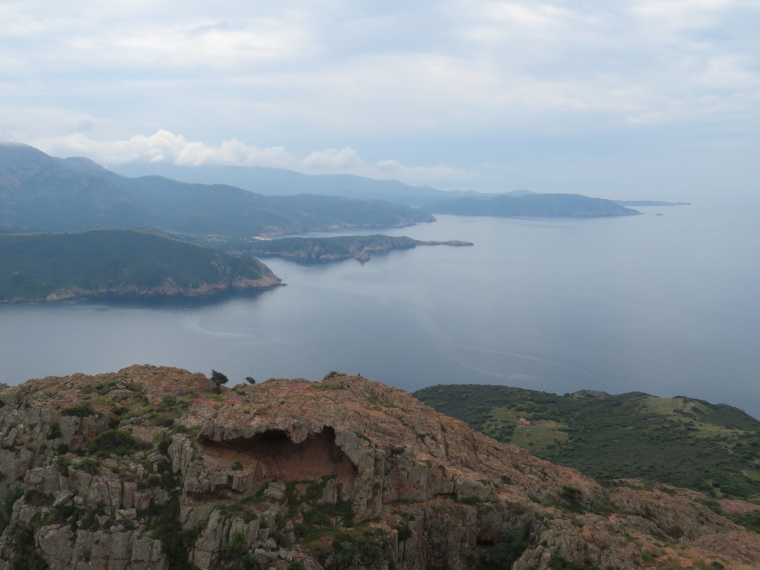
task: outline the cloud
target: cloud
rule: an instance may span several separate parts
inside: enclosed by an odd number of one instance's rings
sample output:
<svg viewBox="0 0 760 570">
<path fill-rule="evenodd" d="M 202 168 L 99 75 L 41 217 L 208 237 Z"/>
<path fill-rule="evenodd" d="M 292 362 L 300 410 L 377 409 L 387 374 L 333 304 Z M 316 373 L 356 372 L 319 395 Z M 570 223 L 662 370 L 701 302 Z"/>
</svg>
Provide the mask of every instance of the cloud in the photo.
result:
<svg viewBox="0 0 760 570">
<path fill-rule="evenodd" d="M 690 136 L 710 140 L 723 131 L 753 135 L 760 118 L 760 53 L 756 48 L 758 0 L 622 0 L 618 3 L 511 0 L 441 0 L 434 2 L 353 2 L 346 0 L 313 3 L 291 0 L 269 3 L 229 0 L 215 3 L 135 0 L 131 3 L 78 0 L 57 4 L 44 0 L 9 0 L 0 3 L 0 137 L 25 142 L 43 141 L 50 148 L 91 150 L 105 163 L 123 160 L 163 160 L 188 164 L 249 164 L 297 169 L 307 172 L 349 172 L 381 177 L 470 177 L 483 161 L 511 165 L 522 141 L 537 155 L 579 152 L 572 137 L 606 141 L 583 152 L 605 155 L 609 137 L 662 140 L 662 134 L 688 128 Z M 260 141 L 260 147 L 246 145 L 244 140 Z M 466 175 L 451 166 L 466 166 Z M 156 134 L 133 138 L 135 132 Z"/>
<path fill-rule="evenodd" d="M 467 170 L 445 166 L 423 167 L 425 166 L 408 167 L 395 160 L 382 160 L 376 163 L 369 163 L 361 159 L 353 148 L 346 147 L 341 149 L 328 149 L 321 151 L 314 151 L 300 162 L 299 169 L 304 172 L 313 174 L 326 173 L 335 173 L 352 174 L 382 179 L 393 178 L 405 180 L 431 180 L 449 178 L 463 178 L 467 176 Z"/>
<path fill-rule="evenodd" d="M 383 179 L 396 178 L 407 180 L 428 180 L 446 178 L 464 178 L 467 174 L 466 170 L 444 166 L 406 166 L 395 160 L 383 160 L 373 164 L 363 160 L 353 148 L 329 149 L 312 152 L 300 160 L 286 151 L 284 147 L 259 148 L 247 145 L 236 139 L 225 141 L 217 146 L 190 140 L 166 130 L 160 130 L 151 136 L 136 135 L 126 140 L 107 141 L 94 140 L 86 135 L 78 133 L 34 141 L 30 144 L 50 154 L 63 157 L 84 156 L 102 164 L 110 165 L 129 162 L 165 162 L 186 166 L 220 165 L 250 166 L 291 169 L 311 174 L 351 174 Z"/>
<path fill-rule="evenodd" d="M 327 8 L 288 0 L 254 8 L 239 0 L 215 4 L 137 1 L 126 5 L 80 0 L 39 12 L 48 2 L 31 0 L 0 5 L 0 62 L 5 72 L 16 79 L 13 94 L 17 101 L 42 100 L 92 115 L 98 106 L 101 116 L 123 115 L 124 125 L 149 114 L 154 124 L 188 132 L 189 116 L 201 127 L 221 139 L 229 136 L 231 125 L 266 126 L 270 132 L 323 129 L 325 133 L 360 134 L 460 132 L 464 129 L 513 128 L 529 124 L 538 129 L 584 124 L 584 129 L 627 128 L 631 117 L 659 116 L 660 122 L 694 120 L 713 113 L 712 97 L 723 98 L 724 113 L 745 103 L 707 76 L 709 61 L 733 61 L 732 78 L 755 75 L 760 59 L 746 48 L 750 31 L 734 25 L 743 18 L 737 11 L 758 9 L 754 0 L 626 0 L 613 5 L 549 0 L 538 4 L 524 0 L 442 0 L 437 3 L 356 5 L 345 0 L 332 0 Z M 752 80 L 731 81 L 733 91 L 751 89 Z M 231 107 L 254 111 L 250 114 L 228 112 Z"/>
<path fill-rule="evenodd" d="M 126 140 L 109 141 L 95 140 L 81 133 L 75 133 L 49 139 L 40 139 L 30 143 L 48 153 L 63 156 L 85 156 L 100 163 L 113 164 L 136 161 L 169 162 L 179 165 L 196 166 L 204 164 L 254 166 L 286 168 L 296 165 L 298 161 L 281 147 L 261 149 L 243 144 L 237 139 L 226 141 L 216 147 L 200 142 L 188 141 L 183 135 L 176 135 L 163 129 L 150 136 L 136 135 Z"/>
</svg>

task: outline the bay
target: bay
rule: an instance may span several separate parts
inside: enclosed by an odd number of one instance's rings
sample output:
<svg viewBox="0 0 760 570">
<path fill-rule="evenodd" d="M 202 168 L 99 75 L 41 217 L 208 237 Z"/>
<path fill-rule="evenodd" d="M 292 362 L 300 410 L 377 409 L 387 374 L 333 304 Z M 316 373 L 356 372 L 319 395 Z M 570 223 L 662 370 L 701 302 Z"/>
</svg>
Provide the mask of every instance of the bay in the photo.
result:
<svg viewBox="0 0 760 570">
<path fill-rule="evenodd" d="M 132 364 L 172 365 L 209 374 L 212 368 L 224 372 L 234 384 L 246 378 L 299 377 L 317 380 L 332 370 L 361 375 L 410 391 L 438 383 L 493 383 L 563 393 L 590 388 L 614 393 L 641 391 L 663 396 L 685 395 L 737 406 L 760 418 L 760 350 L 760 281 L 758 212 L 748 208 L 698 206 L 641 208 L 642 216 L 592 219 L 518 219 L 439 216 L 439 222 L 381 232 L 427 240 L 468 240 L 474 247 L 429 246 L 381 255 L 364 264 L 353 261 L 321 265 L 301 265 L 278 259 L 264 260 L 288 286 L 251 295 L 225 295 L 212 300 L 116 299 L 47 304 L 0 306 L 0 381 L 14 384 L 33 377 L 114 371 Z"/>
</svg>

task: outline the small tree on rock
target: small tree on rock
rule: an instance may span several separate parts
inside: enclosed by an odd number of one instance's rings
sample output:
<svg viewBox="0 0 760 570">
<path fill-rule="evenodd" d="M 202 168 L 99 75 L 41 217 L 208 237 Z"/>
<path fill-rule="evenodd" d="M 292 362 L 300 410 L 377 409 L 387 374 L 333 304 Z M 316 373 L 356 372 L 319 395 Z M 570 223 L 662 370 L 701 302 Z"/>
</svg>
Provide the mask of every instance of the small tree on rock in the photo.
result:
<svg viewBox="0 0 760 570">
<path fill-rule="evenodd" d="M 215 386 L 214 391 L 217 394 L 221 393 L 221 385 L 226 384 L 228 380 L 227 376 L 215 370 L 212 370 L 211 379 Z"/>
<path fill-rule="evenodd" d="M 256 382 L 254 378 L 250 376 L 249 376 L 245 378 L 245 379 L 248 383 L 252 385 L 256 384 Z"/>
</svg>

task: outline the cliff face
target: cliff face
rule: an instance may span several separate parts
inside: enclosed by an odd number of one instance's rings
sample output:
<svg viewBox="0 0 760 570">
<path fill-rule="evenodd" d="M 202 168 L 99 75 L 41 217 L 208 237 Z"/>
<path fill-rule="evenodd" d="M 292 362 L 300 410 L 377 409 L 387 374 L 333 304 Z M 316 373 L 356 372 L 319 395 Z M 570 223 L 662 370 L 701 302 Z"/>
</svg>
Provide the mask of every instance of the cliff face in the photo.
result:
<svg viewBox="0 0 760 570">
<path fill-rule="evenodd" d="M 0 511 L 0 568 L 184 568 L 362 568 L 423 570 L 429 568 L 547 568 L 575 562 L 579 567 L 648 568 L 719 563 L 725 568 L 753 568 L 760 559 L 759 538 L 700 505 L 701 495 L 672 488 L 639 489 L 633 481 L 608 490 L 571 469 L 559 467 L 474 432 L 459 421 L 436 413 L 404 392 L 361 378 L 330 373 L 323 382 L 276 380 L 212 393 L 214 385 L 203 375 L 170 368 L 134 366 L 112 374 L 39 379 L 0 391 L 0 493 L 6 495 Z"/>
</svg>

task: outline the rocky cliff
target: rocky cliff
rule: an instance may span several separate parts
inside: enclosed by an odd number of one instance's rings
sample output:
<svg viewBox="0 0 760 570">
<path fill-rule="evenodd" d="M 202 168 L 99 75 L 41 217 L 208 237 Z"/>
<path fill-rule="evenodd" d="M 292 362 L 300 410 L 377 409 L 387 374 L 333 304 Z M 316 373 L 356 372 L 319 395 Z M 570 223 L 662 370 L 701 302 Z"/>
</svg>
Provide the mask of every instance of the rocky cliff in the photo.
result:
<svg viewBox="0 0 760 570">
<path fill-rule="evenodd" d="M 135 366 L 110 374 L 39 379 L 0 390 L 0 528 L 0 568 L 133 569 L 202 568 L 356 569 L 607 568 L 757 568 L 760 552 L 759 537 L 706 508 L 699 493 L 668 487 L 643 488 L 633 480 L 608 489 L 570 469 L 559 467 L 470 430 L 463 422 L 438 414 L 403 391 L 355 377 L 331 373 L 321 383 L 276 379 L 214 392 L 216 386 L 203 375 L 172 368 Z"/>
</svg>

